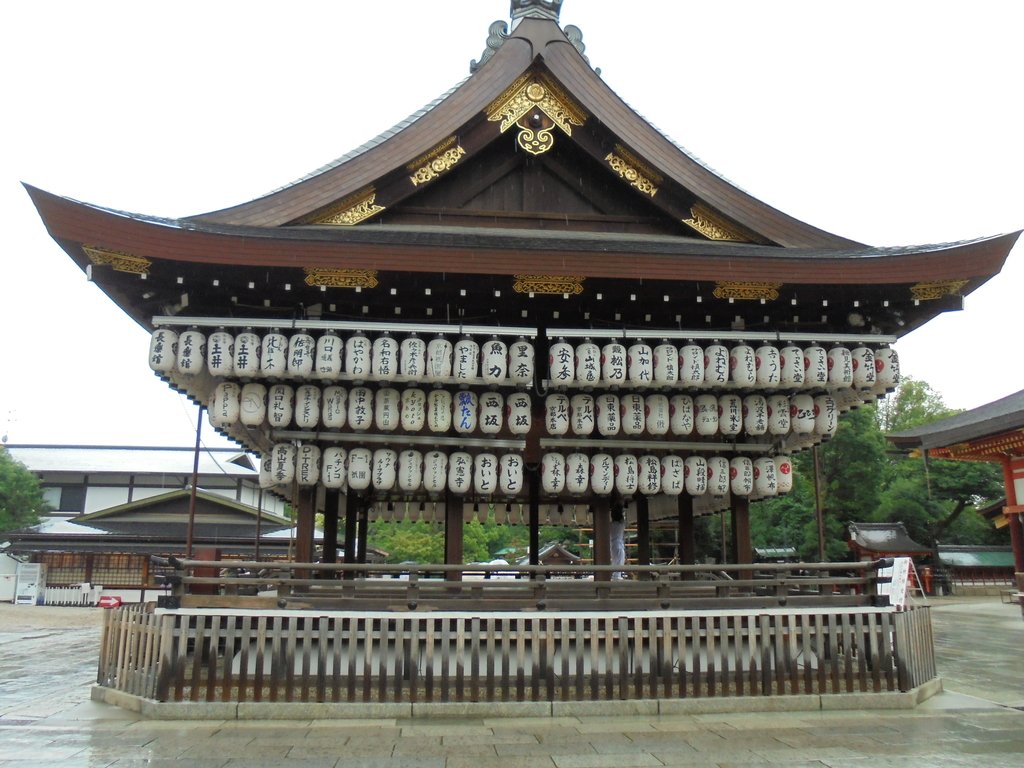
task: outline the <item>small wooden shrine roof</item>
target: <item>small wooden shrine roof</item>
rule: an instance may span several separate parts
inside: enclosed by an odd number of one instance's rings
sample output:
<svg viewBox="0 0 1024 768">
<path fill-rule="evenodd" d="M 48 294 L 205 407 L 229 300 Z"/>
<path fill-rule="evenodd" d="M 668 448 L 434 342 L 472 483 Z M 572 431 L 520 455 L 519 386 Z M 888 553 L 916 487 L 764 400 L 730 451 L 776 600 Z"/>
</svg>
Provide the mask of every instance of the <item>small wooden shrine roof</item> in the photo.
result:
<svg viewBox="0 0 1024 768">
<path fill-rule="evenodd" d="M 907 532 L 903 522 L 883 523 L 867 523 L 861 522 L 848 524 L 848 544 L 858 557 L 909 556 L 931 554 L 931 549 L 914 541 Z"/>
<path fill-rule="evenodd" d="M 902 450 L 926 450 L 929 456 L 962 460 L 999 460 L 1005 456 L 1024 456 L 1024 389 L 1004 398 L 944 419 L 907 431 L 887 435 L 888 440 Z"/>
<path fill-rule="evenodd" d="M 958 568 L 1014 568 L 1013 550 L 1011 546 L 947 545 L 939 544 L 937 548 L 939 561 L 947 566 Z"/>
</svg>

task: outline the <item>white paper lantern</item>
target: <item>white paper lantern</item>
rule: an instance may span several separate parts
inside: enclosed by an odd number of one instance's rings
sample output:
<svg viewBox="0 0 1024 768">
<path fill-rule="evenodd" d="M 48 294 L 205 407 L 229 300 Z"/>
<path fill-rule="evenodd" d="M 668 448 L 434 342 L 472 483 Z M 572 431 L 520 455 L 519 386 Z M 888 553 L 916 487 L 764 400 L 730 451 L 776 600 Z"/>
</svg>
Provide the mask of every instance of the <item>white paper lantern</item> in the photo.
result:
<svg viewBox="0 0 1024 768">
<path fill-rule="evenodd" d="M 321 407 L 321 392 L 318 386 L 312 385 L 303 385 L 295 389 L 294 423 L 298 429 L 309 430 L 316 429 L 319 423 Z"/>
<path fill-rule="evenodd" d="M 369 377 L 371 370 L 371 359 L 372 345 L 369 339 L 359 331 L 345 341 L 345 370 L 355 383 L 361 383 Z"/>
<path fill-rule="evenodd" d="M 838 426 L 839 409 L 836 400 L 828 395 L 820 395 L 814 398 L 814 405 L 815 423 L 814 432 L 826 438 L 832 437 L 835 433 Z"/>
<path fill-rule="evenodd" d="M 302 487 L 312 487 L 317 486 L 321 478 L 321 450 L 316 444 L 303 444 L 297 448 L 296 463 L 296 480 L 298 485 Z"/>
<path fill-rule="evenodd" d="M 619 434 L 620 428 L 620 401 L 617 395 L 605 393 L 595 397 L 595 406 L 597 421 L 597 428 L 600 435 L 605 436 L 614 436 Z"/>
<path fill-rule="evenodd" d="M 629 454 L 617 454 L 614 459 L 615 488 L 621 496 L 628 497 L 637 493 L 639 486 L 639 466 L 636 456 Z"/>
<path fill-rule="evenodd" d="M 638 480 L 639 490 L 643 495 L 650 496 L 661 493 L 661 471 L 662 467 L 660 457 L 653 455 L 644 455 L 638 458 Z"/>
<path fill-rule="evenodd" d="M 631 393 L 620 396 L 620 409 L 621 429 L 624 434 L 634 436 L 643 434 L 645 427 L 645 401 L 643 395 L 636 393 Z"/>
<path fill-rule="evenodd" d="M 473 480 L 473 486 L 476 493 L 482 496 L 492 496 L 498 489 L 498 459 L 496 455 L 489 453 L 476 454 L 474 459 Z"/>
<path fill-rule="evenodd" d="M 178 339 L 176 368 L 180 374 L 191 375 L 202 373 L 205 365 L 206 338 L 199 330 L 188 330 L 181 334 Z"/>
<path fill-rule="evenodd" d="M 253 378 L 260 374 L 261 345 L 261 337 L 249 329 L 235 336 L 234 347 L 233 372 L 236 377 L 243 379 Z"/>
<path fill-rule="evenodd" d="M 596 418 L 594 397 L 589 394 L 577 394 L 572 397 L 570 401 L 571 416 L 570 425 L 573 434 L 583 436 L 591 435 L 594 431 Z"/>
<path fill-rule="evenodd" d="M 685 488 L 685 467 L 683 459 L 676 455 L 669 454 L 661 457 L 660 461 L 661 467 L 661 492 L 669 496 L 679 496 Z"/>
<path fill-rule="evenodd" d="M 230 427 L 238 423 L 240 416 L 240 402 L 241 388 L 237 383 L 228 381 L 217 384 L 208 406 L 209 422 L 216 428 L 225 428 Z"/>
<path fill-rule="evenodd" d="M 793 396 L 790 400 L 790 410 L 791 428 L 794 434 L 808 434 L 814 432 L 815 421 L 814 400 L 810 395 L 802 394 Z"/>
<path fill-rule="evenodd" d="M 535 352 L 533 344 L 521 336 L 509 347 L 509 377 L 513 384 L 522 386 L 531 384 L 534 380 L 535 366 Z"/>
<path fill-rule="evenodd" d="M 776 496 L 778 492 L 778 485 L 776 467 L 773 457 L 758 457 L 754 462 L 754 494 L 760 497 L 769 497 Z"/>
<path fill-rule="evenodd" d="M 653 378 L 656 385 L 675 385 L 679 379 L 679 355 L 676 347 L 665 340 L 653 349 Z"/>
<path fill-rule="evenodd" d="M 389 448 L 381 448 L 374 451 L 372 462 L 372 483 L 375 490 L 382 491 L 390 491 L 395 487 L 397 480 L 397 463 L 398 457 L 396 452 Z"/>
<path fill-rule="evenodd" d="M 517 392 L 509 396 L 507 403 L 507 420 L 510 433 L 516 436 L 526 435 L 530 431 L 532 420 L 532 401 L 528 394 Z"/>
<path fill-rule="evenodd" d="M 462 495 L 467 493 L 472 489 L 473 459 L 469 453 L 459 451 L 452 453 L 449 459 L 448 486 L 452 493 Z"/>
<path fill-rule="evenodd" d="M 735 436 L 741 432 L 743 425 L 743 407 L 741 398 L 735 394 L 726 394 L 719 397 L 718 401 L 719 413 L 719 432 L 725 436 Z"/>
<path fill-rule="evenodd" d="M 768 429 L 768 405 L 767 400 L 762 394 L 750 394 L 743 399 L 743 429 L 749 436 L 757 436 L 764 435 Z"/>
<path fill-rule="evenodd" d="M 523 459 L 519 454 L 509 453 L 501 456 L 499 461 L 498 480 L 500 493 L 509 497 L 518 495 L 523 490 Z"/>
<path fill-rule="evenodd" d="M 566 456 L 566 489 L 570 494 L 579 495 L 587 492 L 589 484 L 590 459 L 585 453 L 574 452 Z"/>
<path fill-rule="evenodd" d="M 258 481 L 260 489 L 269 489 L 275 486 L 272 472 L 273 464 L 273 450 L 260 457 Z"/>
<path fill-rule="evenodd" d="M 177 361 L 177 349 L 178 337 L 177 333 L 169 329 L 157 328 L 151 335 L 149 351 L 149 365 L 152 370 L 158 373 L 171 373 L 176 369 Z"/>
<path fill-rule="evenodd" d="M 370 449 L 363 447 L 358 447 L 351 450 L 348 457 L 348 471 L 347 486 L 354 491 L 362 491 L 369 488 L 372 480 L 373 454 Z"/>
<path fill-rule="evenodd" d="M 813 345 L 803 349 L 805 371 L 804 388 L 818 389 L 827 386 L 829 368 L 827 351 L 819 345 Z"/>
<path fill-rule="evenodd" d="M 504 383 L 507 378 L 508 366 L 508 349 L 505 343 L 495 336 L 484 343 L 482 353 L 482 362 L 481 375 L 485 383 L 490 384 Z"/>
<path fill-rule="evenodd" d="M 498 434 L 502 430 L 505 406 L 504 397 L 498 392 L 486 392 L 479 396 L 479 417 L 478 422 L 481 433 L 489 435 Z"/>
<path fill-rule="evenodd" d="M 695 397 L 695 427 L 698 434 L 702 436 L 708 436 L 715 435 L 719 430 L 718 399 L 714 395 L 706 394 Z"/>
<path fill-rule="evenodd" d="M 703 496 L 707 491 L 708 487 L 707 464 L 707 460 L 703 457 L 699 455 L 690 455 L 684 461 L 684 487 L 687 493 L 692 496 Z"/>
<path fill-rule="evenodd" d="M 416 334 L 412 334 L 401 342 L 399 354 L 399 366 L 400 374 L 414 380 L 422 380 L 426 374 L 426 357 L 427 347 L 424 341 Z"/>
<path fill-rule="evenodd" d="M 338 386 L 328 386 L 322 392 L 322 422 L 324 427 L 328 429 L 339 429 L 344 428 L 347 422 L 348 400 L 348 393 L 345 388 Z"/>
<path fill-rule="evenodd" d="M 267 400 L 268 396 L 267 389 L 264 385 L 257 382 L 249 382 L 242 386 L 241 393 L 239 400 L 240 410 L 239 420 L 244 426 L 255 427 L 262 426 L 267 416 Z"/>
<path fill-rule="evenodd" d="M 377 429 L 382 432 L 394 431 L 399 425 L 401 417 L 400 412 L 401 395 L 395 388 L 382 388 L 375 393 L 374 421 Z"/>
<path fill-rule="evenodd" d="M 599 382 L 601 377 L 601 351 L 598 345 L 587 339 L 582 343 L 576 346 L 574 354 L 575 368 L 575 380 L 580 384 L 586 386 L 592 386 Z"/>
<path fill-rule="evenodd" d="M 267 423 L 273 429 L 279 429 L 287 427 L 291 424 L 294 411 L 294 391 L 291 386 L 283 384 L 275 384 L 268 389 L 267 416 Z"/>
<path fill-rule="evenodd" d="M 574 348 L 563 339 L 560 339 L 549 347 L 549 374 L 551 382 L 554 386 L 562 386 L 572 384 L 575 379 Z"/>
<path fill-rule="evenodd" d="M 626 382 L 627 361 L 626 347 L 617 342 L 611 342 L 603 346 L 601 354 L 602 380 L 610 385 L 621 386 Z"/>
<path fill-rule="evenodd" d="M 310 334 L 303 332 L 292 334 L 289 340 L 288 353 L 286 365 L 287 372 L 289 376 L 303 379 L 308 378 L 312 375 L 316 348 L 316 342 Z"/>
<path fill-rule="evenodd" d="M 695 405 L 691 396 L 687 395 L 674 395 L 670 400 L 670 430 L 673 435 L 689 435 L 693 432 L 695 417 Z"/>
<path fill-rule="evenodd" d="M 749 496 L 753 493 L 754 485 L 754 472 L 753 463 L 751 459 L 745 456 L 736 456 L 730 460 L 730 492 L 735 496 L 739 496 L 744 497 Z"/>
<path fill-rule="evenodd" d="M 347 420 L 350 429 L 354 431 L 363 431 L 368 429 L 372 426 L 374 413 L 374 392 L 366 387 L 358 386 L 352 388 L 349 394 Z"/>
<path fill-rule="evenodd" d="M 646 430 L 648 434 L 655 436 L 665 435 L 669 432 L 671 419 L 670 414 L 670 405 L 668 397 L 663 394 L 651 394 L 644 397 L 645 420 Z"/>
<path fill-rule="evenodd" d="M 333 446 L 324 449 L 322 456 L 321 481 L 325 488 L 336 490 L 347 488 L 347 452 L 345 448 Z"/>
<path fill-rule="evenodd" d="M 590 485 L 592 493 L 601 496 L 609 495 L 614 488 L 615 480 L 615 473 L 614 462 L 611 456 L 605 453 L 598 453 L 590 458 Z"/>
<path fill-rule="evenodd" d="M 544 453 L 541 462 L 541 487 L 543 492 L 548 495 L 558 494 L 564 491 L 566 470 L 565 463 L 565 458 L 561 453 Z"/>
<path fill-rule="evenodd" d="M 779 386 L 786 388 L 800 388 L 804 386 L 805 372 L 804 364 L 805 362 L 803 349 L 794 345 L 787 345 L 780 350 L 780 379 Z"/>
<path fill-rule="evenodd" d="M 341 373 L 344 356 L 344 342 L 334 331 L 328 330 L 316 341 L 313 376 L 318 379 L 328 381 L 337 380 Z"/>
<path fill-rule="evenodd" d="M 756 360 L 754 350 L 751 346 L 742 343 L 733 347 L 730 353 L 730 378 L 738 387 L 747 388 L 756 386 Z"/>
<path fill-rule="evenodd" d="M 460 390 L 453 396 L 453 406 L 452 421 L 455 431 L 461 434 L 469 434 L 476 430 L 478 415 L 478 397 L 474 392 L 466 390 Z"/>
<path fill-rule="evenodd" d="M 421 488 L 423 480 L 423 456 L 420 451 L 413 449 L 406 449 L 398 454 L 397 479 L 399 489 L 403 492 L 410 493 L 416 492 Z"/>
<path fill-rule="evenodd" d="M 545 400 L 545 421 L 548 434 L 558 436 L 567 434 L 570 420 L 570 398 L 563 394 L 553 394 L 547 396 Z"/>
<path fill-rule="evenodd" d="M 705 379 L 705 351 L 701 346 L 691 342 L 679 348 L 678 355 L 678 366 L 679 382 L 681 386 L 690 387 L 703 386 Z"/>
<path fill-rule="evenodd" d="M 434 389 L 427 396 L 427 404 L 426 408 L 427 424 L 429 431 L 437 433 L 445 433 L 450 430 L 452 423 L 452 413 L 453 399 L 450 392 L 440 389 Z"/>
<path fill-rule="evenodd" d="M 775 389 L 780 385 L 782 364 L 781 359 L 781 354 L 778 348 L 769 344 L 763 344 L 755 350 L 756 386 L 767 389 Z"/>
<path fill-rule="evenodd" d="M 638 341 L 629 347 L 627 353 L 627 372 L 630 383 L 636 386 L 649 386 L 653 380 L 653 351 L 649 344 Z"/>
<path fill-rule="evenodd" d="M 428 452 L 424 456 L 424 467 L 423 484 L 424 490 L 433 495 L 443 492 L 446 488 L 447 478 L 448 458 L 446 454 L 437 450 Z"/>
<path fill-rule="evenodd" d="M 851 351 L 847 348 L 837 345 L 828 350 L 827 356 L 828 374 L 828 382 L 830 386 L 844 388 L 853 386 L 853 368 Z"/>
<path fill-rule="evenodd" d="M 730 377 L 730 353 L 726 347 L 717 343 L 713 343 L 705 348 L 704 355 L 704 384 L 711 386 L 721 386 L 727 383 Z"/>
<path fill-rule="evenodd" d="M 712 456 L 707 459 L 707 493 L 716 496 L 724 496 L 728 494 L 730 487 L 730 467 L 729 460 L 722 456 Z"/>
<path fill-rule="evenodd" d="M 400 424 L 403 430 L 410 432 L 417 432 L 423 429 L 426 420 L 427 396 L 423 390 L 416 388 L 410 388 L 402 391 L 400 401 Z"/>
<path fill-rule="evenodd" d="M 439 334 L 427 344 L 427 380 L 433 382 L 443 381 L 452 377 L 453 351 L 453 345 L 449 340 Z"/>
<path fill-rule="evenodd" d="M 223 330 L 218 330 L 209 336 L 207 343 L 207 369 L 212 376 L 221 377 L 234 375 L 234 337 L 229 333 Z"/>
<path fill-rule="evenodd" d="M 875 355 L 876 381 L 872 391 L 879 396 L 894 390 L 900 379 L 900 369 L 898 356 L 896 350 L 888 346 L 877 349 Z"/>
<path fill-rule="evenodd" d="M 271 475 L 273 485 L 291 485 L 295 478 L 296 449 L 294 445 L 286 443 L 280 443 L 273 446 L 271 454 Z"/>
<path fill-rule="evenodd" d="M 479 372 L 480 348 L 478 343 L 469 336 L 465 336 L 457 341 L 453 348 L 453 372 L 454 378 L 462 380 L 478 378 Z"/>
<path fill-rule="evenodd" d="M 853 385 L 856 389 L 869 390 L 873 388 L 876 382 L 876 373 L 875 356 L 873 350 L 865 346 L 860 346 L 851 350 L 852 363 Z"/>
<path fill-rule="evenodd" d="M 264 335 L 261 344 L 260 369 L 260 376 L 264 378 L 279 378 L 285 376 L 287 366 L 288 338 L 275 330 Z"/>
<path fill-rule="evenodd" d="M 392 381 L 398 376 L 399 354 L 399 342 L 386 333 L 374 339 L 371 348 L 371 374 L 377 381 Z"/>
<path fill-rule="evenodd" d="M 789 456 L 775 456 L 773 459 L 776 469 L 777 494 L 785 494 L 791 492 L 793 488 L 793 469 L 792 462 Z"/>
<path fill-rule="evenodd" d="M 768 407 L 768 433 L 772 435 L 787 435 L 791 429 L 791 407 L 790 400 L 784 395 L 771 395 L 766 398 Z"/>
</svg>

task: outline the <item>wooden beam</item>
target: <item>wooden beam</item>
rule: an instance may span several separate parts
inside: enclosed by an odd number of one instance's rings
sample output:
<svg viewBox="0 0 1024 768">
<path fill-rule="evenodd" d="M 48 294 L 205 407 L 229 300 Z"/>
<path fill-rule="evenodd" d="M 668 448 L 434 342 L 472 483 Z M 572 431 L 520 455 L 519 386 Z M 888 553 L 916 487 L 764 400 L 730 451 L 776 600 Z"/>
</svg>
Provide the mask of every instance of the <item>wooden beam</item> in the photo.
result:
<svg viewBox="0 0 1024 768">
<path fill-rule="evenodd" d="M 461 497 L 455 497 L 449 490 L 445 495 L 445 544 L 444 548 L 446 565 L 462 564 L 464 558 L 463 535 L 463 506 Z M 449 581 L 462 581 L 462 572 L 446 572 L 445 579 Z"/>
</svg>

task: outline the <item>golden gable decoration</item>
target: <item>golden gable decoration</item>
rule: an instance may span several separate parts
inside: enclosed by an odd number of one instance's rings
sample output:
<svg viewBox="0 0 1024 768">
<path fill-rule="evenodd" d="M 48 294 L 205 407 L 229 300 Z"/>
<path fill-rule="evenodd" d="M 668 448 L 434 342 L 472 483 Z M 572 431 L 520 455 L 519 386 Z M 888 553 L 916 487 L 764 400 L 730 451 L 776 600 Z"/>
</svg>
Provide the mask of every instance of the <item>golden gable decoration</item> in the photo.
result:
<svg viewBox="0 0 1024 768">
<path fill-rule="evenodd" d="M 140 275 L 148 275 L 152 261 L 146 258 L 119 251 L 113 251 L 93 246 L 83 246 L 84 251 L 94 265 L 109 265 L 116 271 Z"/>
<path fill-rule="evenodd" d="M 950 280 L 946 281 L 922 282 L 911 286 L 910 290 L 913 299 L 921 301 L 930 300 L 936 300 L 948 296 L 956 296 L 961 295 L 961 291 L 967 284 L 969 280 Z"/>
<path fill-rule="evenodd" d="M 698 203 L 691 207 L 690 218 L 683 219 L 682 222 L 709 239 L 717 241 L 752 242 L 760 242 L 759 238 L 754 237 L 745 230 L 701 203 Z"/>
<path fill-rule="evenodd" d="M 770 282 L 726 281 L 717 281 L 713 293 L 714 297 L 720 299 L 747 300 L 757 300 L 774 301 L 780 298 L 779 290 L 783 284 Z"/>
<path fill-rule="evenodd" d="M 299 224 L 307 224 L 353 226 L 385 210 L 385 206 L 376 204 L 376 190 L 372 187 L 347 197 L 326 209 L 300 220 Z"/>
<path fill-rule="evenodd" d="M 530 293 L 548 295 L 580 295 L 583 291 L 583 283 L 586 277 L 575 275 L 569 276 L 525 274 L 516 274 L 513 287 L 514 291 L 521 294 Z"/>
<path fill-rule="evenodd" d="M 582 126 L 588 117 L 583 109 L 573 102 L 567 94 L 547 78 L 539 75 L 524 75 L 519 78 L 485 110 L 489 122 L 500 122 L 500 131 L 504 133 L 515 125 L 520 129 L 517 140 L 521 148 L 537 156 L 547 151 L 555 144 L 551 130 L 557 126 L 568 136 L 572 136 L 572 125 Z M 537 111 L 547 117 L 551 124 L 529 118 L 525 119 L 527 115 Z"/>
<path fill-rule="evenodd" d="M 607 154 L 605 160 L 613 170 L 624 180 L 640 192 L 653 198 L 657 193 L 658 189 L 656 185 L 662 182 L 662 177 L 644 164 L 624 147 L 616 143 L 615 152 Z"/>
<path fill-rule="evenodd" d="M 466 155 L 465 149 L 460 145 L 452 147 L 456 141 L 456 137 L 452 136 L 426 154 L 407 166 L 407 170 L 411 171 L 410 181 L 415 186 L 428 182 L 448 171 Z"/>
<path fill-rule="evenodd" d="M 314 287 L 343 288 L 374 288 L 378 286 L 377 270 L 369 270 L 334 268 L 305 268 L 305 284 Z"/>
</svg>

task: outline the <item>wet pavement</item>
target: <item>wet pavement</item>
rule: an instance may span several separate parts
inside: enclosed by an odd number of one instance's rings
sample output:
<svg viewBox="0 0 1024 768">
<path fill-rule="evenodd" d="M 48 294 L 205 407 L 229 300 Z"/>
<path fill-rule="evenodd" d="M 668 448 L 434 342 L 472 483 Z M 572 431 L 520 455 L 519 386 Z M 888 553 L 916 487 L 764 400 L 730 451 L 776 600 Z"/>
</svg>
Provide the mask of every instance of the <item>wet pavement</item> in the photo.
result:
<svg viewBox="0 0 1024 768">
<path fill-rule="evenodd" d="M 0 603 L 0 766 L 113 767 L 152 766 L 330 768 L 366 767 L 485 768 L 529 764 L 530 768 L 628 768 L 632 766 L 765 766 L 853 768 L 884 766 L 980 766 L 996 768 L 1024 766 L 1024 626 L 1019 607 L 988 598 L 973 600 L 932 601 L 938 667 L 946 690 L 913 710 L 833 711 L 663 716 L 621 715 L 602 717 L 413 719 L 301 721 L 143 721 L 137 715 L 88 699 L 95 674 L 101 609 L 17 607 Z"/>
</svg>

